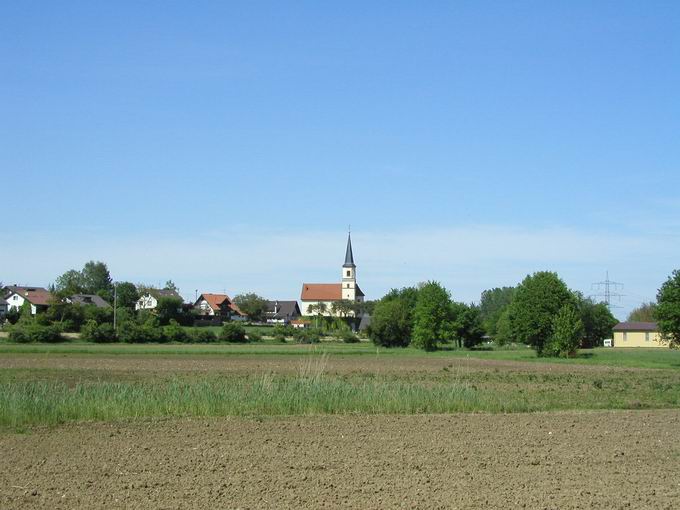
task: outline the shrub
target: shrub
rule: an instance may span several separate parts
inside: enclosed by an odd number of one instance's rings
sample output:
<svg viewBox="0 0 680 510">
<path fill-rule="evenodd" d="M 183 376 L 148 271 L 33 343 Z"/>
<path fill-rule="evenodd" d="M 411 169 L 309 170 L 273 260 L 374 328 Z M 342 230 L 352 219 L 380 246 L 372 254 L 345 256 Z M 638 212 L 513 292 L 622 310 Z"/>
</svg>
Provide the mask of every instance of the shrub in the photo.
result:
<svg viewBox="0 0 680 510">
<path fill-rule="evenodd" d="M 170 320 L 170 324 L 163 328 L 163 335 L 166 341 L 173 342 L 182 342 L 182 343 L 190 341 L 190 337 L 188 333 L 180 326 L 178 322 L 174 320 Z"/>
<path fill-rule="evenodd" d="M 408 346 L 411 340 L 412 320 L 412 312 L 409 304 L 405 299 L 396 298 L 394 299 L 384 299 L 377 303 L 375 307 L 368 333 L 369 338 L 377 345 L 387 347 L 403 347 Z"/>
<path fill-rule="evenodd" d="M 217 341 L 217 335 L 212 331 L 208 329 L 198 328 L 194 328 L 191 333 L 191 340 L 196 343 L 211 343 Z"/>
<path fill-rule="evenodd" d="M 304 344 L 312 344 L 320 342 L 320 332 L 316 329 L 310 329 L 305 328 L 301 329 L 296 329 L 293 336 L 297 343 Z"/>
<path fill-rule="evenodd" d="M 120 340 L 127 343 L 140 343 L 161 342 L 166 341 L 161 328 L 148 324 L 141 325 L 130 321 L 122 324 L 118 332 Z"/>
<path fill-rule="evenodd" d="M 248 340 L 251 342 L 261 342 L 263 338 L 261 334 L 260 333 L 256 331 L 252 331 L 247 334 Z"/>
<path fill-rule="evenodd" d="M 15 325 L 10 332 L 10 341 L 18 343 L 36 342 L 47 343 L 54 343 L 63 341 L 58 327 L 54 326 L 45 326 L 33 323 L 34 324 L 29 324 Z"/>
<path fill-rule="evenodd" d="M 218 338 L 222 341 L 244 343 L 248 341 L 245 330 L 242 326 L 231 322 L 228 322 L 223 325 Z"/>
<path fill-rule="evenodd" d="M 288 325 L 284 325 L 278 324 L 273 329 L 273 336 L 275 340 L 282 343 L 286 341 L 286 337 L 293 336 L 295 330 L 292 326 Z"/>
<path fill-rule="evenodd" d="M 344 343 L 358 343 L 359 339 L 357 335 L 355 334 L 350 330 L 345 330 L 341 332 L 341 338 Z"/>
<path fill-rule="evenodd" d="M 577 311 L 573 306 L 565 305 L 560 310 L 554 320 L 554 328 L 552 338 L 544 348 L 543 354 L 549 356 L 571 357 L 576 353 L 583 337 L 584 330 L 582 322 Z"/>
<path fill-rule="evenodd" d="M 91 319 L 84 324 L 81 329 L 81 339 L 92 342 L 99 343 L 105 343 L 116 342 L 117 340 L 115 332 L 111 323 L 98 324 L 96 321 Z"/>
</svg>

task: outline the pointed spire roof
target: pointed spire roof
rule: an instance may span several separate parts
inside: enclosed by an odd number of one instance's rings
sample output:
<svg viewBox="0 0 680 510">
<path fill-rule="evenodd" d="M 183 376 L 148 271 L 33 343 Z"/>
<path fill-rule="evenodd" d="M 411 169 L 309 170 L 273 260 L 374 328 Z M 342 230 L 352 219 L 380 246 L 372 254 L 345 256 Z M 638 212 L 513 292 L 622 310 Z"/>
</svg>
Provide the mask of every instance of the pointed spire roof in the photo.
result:
<svg viewBox="0 0 680 510">
<path fill-rule="evenodd" d="M 345 261 L 343 265 L 343 267 L 356 267 L 354 262 L 351 241 L 351 233 L 349 233 L 348 236 L 347 246 L 346 250 Z"/>
</svg>

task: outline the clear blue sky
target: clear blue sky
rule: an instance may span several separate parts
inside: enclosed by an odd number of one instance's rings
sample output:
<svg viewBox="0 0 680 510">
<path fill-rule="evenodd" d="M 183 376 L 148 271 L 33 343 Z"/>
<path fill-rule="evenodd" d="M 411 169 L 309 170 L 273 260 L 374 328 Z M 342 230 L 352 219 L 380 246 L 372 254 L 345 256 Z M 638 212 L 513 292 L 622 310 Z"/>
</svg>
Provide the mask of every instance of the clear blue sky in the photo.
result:
<svg viewBox="0 0 680 510">
<path fill-rule="evenodd" d="M 0 171 L 5 220 L 0 230 L 0 280 L 46 285 L 59 274 L 92 258 L 106 261 L 116 279 L 151 283 L 173 278 L 187 298 L 202 290 L 257 291 L 273 298 L 297 298 L 303 281 L 335 281 L 340 275 L 347 223 L 353 226 L 359 283 L 370 298 L 380 297 L 389 287 L 439 279 L 461 300 L 476 300 L 484 288 L 515 283 L 530 271 L 556 269 L 571 287 L 586 292 L 609 269 L 613 278 L 626 284 L 618 315 L 651 298 L 673 268 L 680 267 L 680 2 L 336 2 L 4 2 L 0 16 Z"/>
</svg>

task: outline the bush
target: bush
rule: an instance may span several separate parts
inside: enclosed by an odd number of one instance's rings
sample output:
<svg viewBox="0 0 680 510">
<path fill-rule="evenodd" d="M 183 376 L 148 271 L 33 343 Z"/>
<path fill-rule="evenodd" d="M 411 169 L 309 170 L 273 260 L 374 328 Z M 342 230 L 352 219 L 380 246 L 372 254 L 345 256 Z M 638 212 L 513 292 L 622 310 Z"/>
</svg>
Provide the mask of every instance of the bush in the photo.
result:
<svg viewBox="0 0 680 510">
<path fill-rule="evenodd" d="M 99 343 L 107 343 L 116 342 L 117 340 L 115 332 L 111 323 L 98 324 L 96 321 L 91 319 L 84 324 L 81 329 L 81 339 L 92 342 Z"/>
<path fill-rule="evenodd" d="M 560 310 L 554 320 L 553 335 L 548 343 L 544 348 L 542 354 L 548 356 L 571 357 L 576 353 L 583 337 L 584 330 L 582 322 L 577 311 L 573 306 L 565 305 Z"/>
<path fill-rule="evenodd" d="M 196 343 L 212 343 L 217 341 L 217 335 L 212 331 L 208 329 L 198 328 L 194 328 L 191 333 L 191 340 Z"/>
<path fill-rule="evenodd" d="M 38 342 L 45 343 L 54 343 L 63 341 L 63 340 L 60 334 L 60 328 L 53 326 L 45 326 L 33 323 L 34 324 L 27 324 L 15 325 L 10 332 L 10 341 L 18 343 Z"/>
<path fill-rule="evenodd" d="M 294 338 L 297 343 L 304 344 L 312 344 L 319 343 L 321 338 L 320 332 L 316 329 L 311 329 L 304 328 L 300 329 L 296 329 L 294 333 Z"/>
<path fill-rule="evenodd" d="M 273 329 L 273 336 L 276 341 L 283 343 L 286 341 L 286 337 L 293 336 L 295 330 L 292 326 L 288 325 L 284 325 L 278 324 Z"/>
<path fill-rule="evenodd" d="M 245 330 L 242 326 L 231 322 L 228 322 L 223 325 L 218 338 L 222 341 L 231 342 L 244 343 L 248 341 Z"/>
<path fill-rule="evenodd" d="M 163 330 L 164 340 L 171 342 L 179 342 L 184 343 L 190 341 L 190 337 L 186 330 L 180 326 L 178 322 L 174 320 L 170 320 L 170 324 L 164 327 Z"/>
<path fill-rule="evenodd" d="M 410 306 L 406 300 L 397 298 L 388 300 L 384 299 L 376 304 L 369 329 L 368 335 L 375 345 L 387 347 L 404 347 L 409 345 L 411 340 L 412 320 L 412 312 Z"/>
<path fill-rule="evenodd" d="M 247 334 L 248 340 L 251 342 L 261 342 L 263 338 L 261 334 L 260 333 L 256 331 L 252 331 Z"/>
<path fill-rule="evenodd" d="M 359 339 L 357 335 L 355 334 L 350 330 L 345 330 L 341 332 L 341 338 L 344 343 L 358 343 Z"/>
<path fill-rule="evenodd" d="M 161 342 L 166 341 L 161 328 L 148 324 L 140 325 L 134 322 L 124 322 L 119 329 L 119 338 L 122 342 L 131 343 L 142 343 Z"/>
</svg>

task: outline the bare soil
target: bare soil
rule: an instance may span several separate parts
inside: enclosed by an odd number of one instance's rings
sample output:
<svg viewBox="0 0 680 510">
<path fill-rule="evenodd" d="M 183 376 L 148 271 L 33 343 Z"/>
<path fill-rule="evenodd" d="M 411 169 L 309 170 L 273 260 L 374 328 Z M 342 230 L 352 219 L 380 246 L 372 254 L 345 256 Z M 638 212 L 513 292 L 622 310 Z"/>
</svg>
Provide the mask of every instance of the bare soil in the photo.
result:
<svg viewBox="0 0 680 510">
<path fill-rule="evenodd" d="M 610 508 L 671 509 L 680 506 L 680 410 L 504 415 L 471 414 L 457 415 L 292 417 L 273 419 L 180 419 L 113 424 L 107 423 L 69 425 L 53 429 L 35 429 L 27 434 L 3 433 L 0 437 L 0 508 L 27 508 L 159 508 L 550 508 Z"/>
<path fill-rule="evenodd" d="M 0 358 L 0 368 L 91 370 L 110 372 L 134 372 L 155 373 L 218 372 L 237 374 L 278 373 L 295 373 L 310 355 L 243 355 L 233 356 L 187 355 L 175 356 L 153 355 L 126 355 L 122 356 L 58 354 L 4 354 Z M 327 359 L 325 373 L 343 375 L 355 373 L 395 374 L 439 372 L 444 369 L 475 370 L 496 370 L 547 373 L 606 373 L 628 371 L 646 371 L 655 369 L 614 367 L 599 365 L 524 362 L 511 360 L 494 360 L 454 357 L 437 357 L 357 356 L 331 355 Z"/>
</svg>

